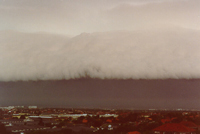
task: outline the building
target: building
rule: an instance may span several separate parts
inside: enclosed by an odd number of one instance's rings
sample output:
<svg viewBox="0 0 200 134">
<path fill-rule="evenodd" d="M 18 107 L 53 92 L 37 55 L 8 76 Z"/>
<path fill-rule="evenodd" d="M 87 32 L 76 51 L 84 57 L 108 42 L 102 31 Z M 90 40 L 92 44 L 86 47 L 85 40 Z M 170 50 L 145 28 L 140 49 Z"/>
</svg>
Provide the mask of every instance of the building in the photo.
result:
<svg viewBox="0 0 200 134">
<path fill-rule="evenodd" d="M 8 132 L 17 133 L 32 131 L 45 130 L 51 129 L 49 128 L 51 127 L 37 126 L 28 126 L 25 125 L 21 126 L 13 126 L 7 127 Z"/>
<path fill-rule="evenodd" d="M 155 134 L 195 134 L 195 129 L 187 127 L 179 123 L 168 123 L 166 124 L 165 124 L 154 129 L 153 130 Z"/>
<path fill-rule="evenodd" d="M 37 109 L 37 106 L 28 106 L 29 109 Z"/>
<path fill-rule="evenodd" d="M 126 134 L 141 134 L 141 133 L 137 131 L 132 131 L 134 132 L 129 132 Z"/>
<path fill-rule="evenodd" d="M 99 117 L 115 117 L 115 118 L 119 116 L 116 114 L 102 114 L 104 115 L 99 115 Z"/>
<path fill-rule="evenodd" d="M 74 119 L 76 119 L 83 116 L 84 117 L 88 116 L 88 114 L 64 114 L 60 115 L 52 115 L 54 118 L 55 116 L 60 118 L 61 117 L 65 117 L 69 118 L 70 117 Z"/>
<path fill-rule="evenodd" d="M 196 129 L 194 130 L 199 130 L 199 126 L 194 123 L 190 121 L 183 121 L 179 124 L 181 124 L 189 128 Z"/>
<path fill-rule="evenodd" d="M 15 106 L 9 106 L 7 107 L 0 107 L 0 109 L 5 110 L 11 110 L 15 108 Z"/>
<path fill-rule="evenodd" d="M 25 107 L 23 106 L 14 106 L 15 108 L 22 109 Z"/>
<path fill-rule="evenodd" d="M 24 125 L 24 123 L 23 119 L 11 119 L 7 120 L 0 120 L 0 123 L 5 124 L 3 125 L 8 126 L 19 125 L 17 126 L 21 125 Z"/>
</svg>

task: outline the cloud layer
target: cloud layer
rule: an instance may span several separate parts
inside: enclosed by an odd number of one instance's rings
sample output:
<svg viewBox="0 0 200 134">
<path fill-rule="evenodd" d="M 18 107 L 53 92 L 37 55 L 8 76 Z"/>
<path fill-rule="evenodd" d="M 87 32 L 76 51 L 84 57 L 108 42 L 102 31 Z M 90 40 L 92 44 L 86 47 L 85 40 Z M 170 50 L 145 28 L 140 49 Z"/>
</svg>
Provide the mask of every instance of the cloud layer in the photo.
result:
<svg viewBox="0 0 200 134">
<path fill-rule="evenodd" d="M 175 78 L 200 78 L 200 45 L 199 47 L 200 39 L 200 31 L 177 27 L 171 27 L 160 29 L 125 31 L 112 31 L 108 32 L 86 33 L 81 34 L 72 38 L 64 36 L 41 33 L 35 33 L 29 34 L 10 31 L 4 31 L 0 33 L 0 81 L 21 80 L 38 80 L 61 79 L 70 79 L 84 77 L 100 78 L 103 79 L 107 78 L 112 79 L 116 78 L 121 79 L 140 79 Z"/>
<path fill-rule="evenodd" d="M 125 79 L 139 79 L 176 78 L 200 78 L 200 45 L 200 14 L 199 10 L 200 4 L 199 0 L 109 0 L 83 0 L 42 0 L 44 1 L 36 0 L 0 0 L 0 81 L 31 80 L 66 79 L 85 77 L 99 78 L 103 79 L 107 78 L 112 79 L 116 78 Z M 71 37 L 66 35 L 73 35 Z"/>
</svg>

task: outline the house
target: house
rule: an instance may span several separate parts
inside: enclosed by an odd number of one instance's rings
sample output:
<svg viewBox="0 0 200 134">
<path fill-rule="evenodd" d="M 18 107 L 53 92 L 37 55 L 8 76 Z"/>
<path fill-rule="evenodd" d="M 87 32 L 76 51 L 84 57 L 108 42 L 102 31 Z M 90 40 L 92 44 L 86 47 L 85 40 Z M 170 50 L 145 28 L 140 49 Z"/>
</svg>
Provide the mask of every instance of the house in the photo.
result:
<svg viewBox="0 0 200 134">
<path fill-rule="evenodd" d="M 88 123 L 88 120 L 87 119 L 83 119 L 82 122 L 83 123 Z"/>
<path fill-rule="evenodd" d="M 24 126 L 13 126 L 7 127 L 8 132 L 17 133 L 25 132 L 32 131 L 45 130 L 50 129 L 50 127 L 36 126 L 28 126 L 22 125 Z"/>
<path fill-rule="evenodd" d="M 171 122 L 171 119 L 167 118 L 168 119 L 161 119 L 161 121 L 163 124 Z"/>
<path fill-rule="evenodd" d="M 137 131 L 132 131 L 134 132 L 129 132 L 126 134 L 141 134 L 141 133 Z"/>
<path fill-rule="evenodd" d="M 0 120 L 0 123 L 4 124 L 5 126 L 18 125 L 24 125 L 24 123 L 23 119 L 10 119 L 8 120 Z"/>
<path fill-rule="evenodd" d="M 112 123 L 112 120 L 111 119 L 107 119 L 106 122 L 108 123 Z"/>
<path fill-rule="evenodd" d="M 183 121 L 179 123 L 187 127 L 192 128 L 196 130 L 200 129 L 199 128 L 198 125 L 197 125 L 194 123 L 190 121 Z"/>
<path fill-rule="evenodd" d="M 153 130 L 155 134 L 195 134 L 195 129 L 187 127 L 179 123 L 168 123 L 166 124 L 165 124 L 154 129 Z"/>
</svg>

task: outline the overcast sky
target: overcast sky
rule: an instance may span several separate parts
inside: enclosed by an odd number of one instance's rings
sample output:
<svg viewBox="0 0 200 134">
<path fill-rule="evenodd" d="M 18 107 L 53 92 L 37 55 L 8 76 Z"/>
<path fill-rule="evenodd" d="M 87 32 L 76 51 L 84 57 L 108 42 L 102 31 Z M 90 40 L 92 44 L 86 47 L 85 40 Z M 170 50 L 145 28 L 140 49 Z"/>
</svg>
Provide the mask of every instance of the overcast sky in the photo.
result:
<svg viewBox="0 0 200 134">
<path fill-rule="evenodd" d="M 35 32 L 42 31 L 54 33 L 59 33 L 66 34 L 75 35 L 79 34 L 83 32 L 96 32 L 114 30 L 126 30 L 145 29 L 155 27 L 164 27 L 170 25 L 174 25 L 194 29 L 200 29 L 200 14 L 199 10 L 200 2 L 199 0 L 108 0 L 49 0 L 33 0 L 35 1 L 27 0 L 0 0 L 0 29 L 3 30 L 9 29 L 14 30 L 29 32 Z"/>
<path fill-rule="evenodd" d="M 0 105 L 14 103 L 21 104 L 23 99 L 30 104 L 38 104 L 43 100 L 39 93 L 43 87 L 43 84 L 48 83 L 44 90 L 43 95 L 47 98 L 51 98 L 55 90 L 59 90 L 58 94 L 69 94 L 72 90 L 72 97 L 74 94 L 73 104 L 78 106 L 78 102 L 84 101 L 86 105 L 90 106 L 107 104 L 108 97 L 110 99 L 110 105 L 114 105 L 121 100 L 121 105 L 127 103 L 127 107 L 131 107 L 132 102 L 135 107 L 138 100 L 140 107 L 145 108 L 145 103 L 149 102 L 151 107 L 161 107 L 170 99 L 170 104 L 165 104 L 170 108 L 180 107 L 191 108 L 197 108 L 195 102 L 200 101 L 198 92 L 200 73 L 200 9 L 200 0 L 93 0 L 0 0 L 0 87 L 1 91 L 0 98 Z M 122 84 L 120 86 L 128 84 L 127 89 L 127 93 L 123 93 L 124 89 L 116 86 L 117 82 Z M 48 87 L 55 85 L 59 85 L 60 81 L 65 85 L 49 89 L 50 94 L 47 94 Z M 81 84 L 84 80 L 88 82 L 82 89 L 74 83 Z M 156 96 L 146 97 L 145 92 L 149 94 L 152 89 Z M 20 96 L 20 92 L 25 92 L 24 96 L 28 95 L 20 100 L 16 101 Z M 129 95 L 134 93 L 139 94 L 134 101 Z M 5 97 L 12 96 L 13 91 L 15 91 L 11 100 L 7 102 Z M 99 99 L 106 94 L 108 90 L 110 95 L 104 97 L 106 99 Z M 96 85 L 92 89 L 89 85 L 97 81 Z M 190 83 L 183 88 L 180 88 L 184 82 Z M 98 84 L 99 82 L 105 89 L 99 89 Z M 41 82 L 42 84 L 37 89 L 33 88 Z M 163 97 L 162 103 L 158 104 L 156 102 Z M 78 94 L 81 90 L 83 94 L 82 99 Z M 148 88 L 140 86 L 150 83 Z M 34 93 L 35 100 L 29 100 Z M 91 91 L 91 96 L 83 93 Z M 172 81 L 173 87 L 167 86 Z M 95 100 L 97 102 L 92 105 L 90 102 Z M 187 93 L 188 101 L 184 100 Z M 134 89 L 132 88 L 139 84 L 138 88 Z M 195 82 L 189 81 L 195 78 Z M 115 99 L 118 95 L 120 99 Z M 148 79 L 146 80 L 139 80 L 137 79 Z M 161 83 L 160 79 L 164 79 Z M 180 91 L 183 95 L 179 95 Z M 57 102 L 62 102 L 62 99 Z"/>
</svg>

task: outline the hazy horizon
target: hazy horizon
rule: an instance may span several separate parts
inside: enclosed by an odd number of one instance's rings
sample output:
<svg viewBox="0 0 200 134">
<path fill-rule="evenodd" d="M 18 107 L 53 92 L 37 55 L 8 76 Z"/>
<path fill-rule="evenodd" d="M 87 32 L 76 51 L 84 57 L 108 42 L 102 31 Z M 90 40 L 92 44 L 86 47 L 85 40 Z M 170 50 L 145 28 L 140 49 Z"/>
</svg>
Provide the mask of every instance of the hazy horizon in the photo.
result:
<svg viewBox="0 0 200 134">
<path fill-rule="evenodd" d="M 0 92 L 1 96 L 0 101 L 0 106 L 4 105 L 27 105 L 67 107 L 98 108 L 120 108 L 129 109 L 133 108 L 138 109 L 176 109 L 180 108 L 185 109 L 195 109 L 200 110 L 200 102 L 199 100 L 200 94 L 199 90 L 200 86 L 200 79 L 181 79 L 145 80 L 136 80 L 130 79 L 126 80 L 118 79 L 108 79 L 104 80 L 100 79 L 84 78 L 68 80 L 35 81 L 30 81 L 4 82 L 0 82 L 0 86 L 1 88 Z"/>
</svg>

